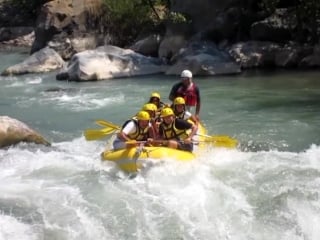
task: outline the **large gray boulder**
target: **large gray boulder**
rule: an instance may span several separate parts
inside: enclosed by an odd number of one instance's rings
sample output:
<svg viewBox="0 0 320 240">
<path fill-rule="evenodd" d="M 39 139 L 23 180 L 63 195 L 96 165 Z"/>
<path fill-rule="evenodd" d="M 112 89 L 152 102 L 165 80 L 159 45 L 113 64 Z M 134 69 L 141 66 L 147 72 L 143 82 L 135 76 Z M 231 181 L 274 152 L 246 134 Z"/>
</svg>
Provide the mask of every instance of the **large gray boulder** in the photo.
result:
<svg viewBox="0 0 320 240">
<path fill-rule="evenodd" d="M 275 66 L 275 55 L 282 47 L 278 44 L 270 42 L 256 41 L 249 41 L 247 42 L 240 42 L 235 44 L 230 47 L 229 52 L 232 57 L 240 64 L 241 68 L 245 69 L 250 68 L 270 66 Z"/>
<path fill-rule="evenodd" d="M 182 48 L 178 54 L 172 58 L 174 62 L 167 70 L 166 73 L 168 75 L 179 75 L 183 69 L 190 69 L 194 75 L 199 75 L 206 76 L 211 75 L 234 74 L 240 73 L 241 71 L 240 65 L 234 61 L 227 51 L 218 48 L 215 44 L 211 42 L 199 41 L 189 43 L 185 48 Z"/>
<path fill-rule="evenodd" d="M 316 68 L 320 67 L 320 42 L 318 45 L 314 46 L 313 52 L 309 55 L 305 57 L 300 61 L 299 65 L 300 67 L 311 68 Z"/>
<path fill-rule="evenodd" d="M 57 75 L 57 80 L 86 81 L 101 80 L 115 78 L 129 77 L 143 75 L 163 73 L 167 67 L 158 58 L 148 57 L 144 56 L 129 49 L 124 49 L 110 45 L 106 45 L 93 50 L 88 50 L 75 54 L 71 59 L 67 67 Z"/>
<path fill-rule="evenodd" d="M 229 50 L 230 55 L 240 64 L 241 68 L 245 69 L 249 68 L 268 67 L 278 67 L 287 68 L 302 67 L 306 68 L 317 67 L 319 66 L 319 52 L 316 47 L 314 48 L 307 46 L 302 46 L 293 43 L 284 45 L 272 42 L 262 41 L 249 41 L 247 42 L 240 42 L 231 46 Z"/>
<path fill-rule="evenodd" d="M 129 48 L 132 49 L 132 50 L 143 55 L 148 56 L 157 57 L 158 55 L 158 51 L 161 40 L 161 36 L 158 34 L 153 34 L 136 42 Z"/>
<path fill-rule="evenodd" d="M 95 32 L 100 27 L 100 19 L 103 19 L 104 14 L 103 1 L 101 0 L 54 0 L 46 2 L 42 7 L 39 14 L 35 30 L 35 40 L 31 49 L 31 53 L 35 52 L 45 47 L 51 41 L 64 43 L 67 39 L 71 40 L 71 45 L 70 47 L 72 51 L 77 51 L 76 47 L 73 48 L 72 43 L 72 39 L 76 39 L 85 35 L 95 38 Z M 88 49 L 92 49 L 96 48 L 96 41 L 92 41 L 92 44 L 88 45 Z M 59 35 L 58 39 L 53 36 Z M 61 33 L 67 33 L 62 35 Z"/>
<path fill-rule="evenodd" d="M 58 53 L 57 53 L 52 49 L 48 47 L 45 48 L 40 50 L 41 51 L 36 52 L 23 61 L 24 62 L 9 67 L 2 72 L 2 75 L 18 75 L 30 73 L 42 73 L 51 71 L 62 68 L 63 67 L 65 63 Z"/>
<path fill-rule="evenodd" d="M 9 146 L 20 143 L 21 142 L 30 142 L 38 144 L 42 144 L 48 146 L 51 144 L 46 140 L 38 133 L 22 122 L 18 120 L 11 118 L 7 116 L 0 116 L 0 148 L 6 147 Z"/>
</svg>

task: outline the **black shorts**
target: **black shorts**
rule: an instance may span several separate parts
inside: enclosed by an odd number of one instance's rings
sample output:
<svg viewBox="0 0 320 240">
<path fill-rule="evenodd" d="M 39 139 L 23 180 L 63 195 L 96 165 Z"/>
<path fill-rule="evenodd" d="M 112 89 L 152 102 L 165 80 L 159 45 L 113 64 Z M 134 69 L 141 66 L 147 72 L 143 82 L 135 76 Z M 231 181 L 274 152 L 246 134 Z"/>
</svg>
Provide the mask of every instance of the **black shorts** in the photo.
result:
<svg viewBox="0 0 320 240">
<path fill-rule="evenodd" d="M 178 149 L 180 150 L 192 152 L 193 150 L 193 143 L 190 143 L 178 142 Z"/>
</svg>

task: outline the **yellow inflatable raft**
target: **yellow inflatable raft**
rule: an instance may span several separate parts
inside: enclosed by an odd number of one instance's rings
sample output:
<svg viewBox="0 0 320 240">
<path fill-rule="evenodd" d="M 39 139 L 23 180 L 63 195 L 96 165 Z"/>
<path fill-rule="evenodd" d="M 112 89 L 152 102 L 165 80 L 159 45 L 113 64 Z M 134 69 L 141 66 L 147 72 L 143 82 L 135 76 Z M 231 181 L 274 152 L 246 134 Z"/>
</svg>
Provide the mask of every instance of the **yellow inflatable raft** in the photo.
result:
<svg viewBox="0 0 320 240">
<path fill-rule="evenodd" d="M 157 160 L 167 160 L 190 161 L 196 158 L 195 154 L 190 152 L 186 151 L 179 150 L 166 147 L 156 147 L 142 146 L 140 147 L 136 147 L 124 149 L 116 150 L 108 150 L 104 151 L 101 155 L 102 159 L 115 162 L 118 166 L 120 168 L 125 171 L 130 173 L 135 172 L 139 169 L 141 169 L 143 165 L 143 161 L 150 160 L 150 159 Z"/>
<path fill-rule="evenodd" d="M 115 162 L 118 166 L 118 167 L 126 172 L 131 173 L 136 172 L 143 167 L 143 162 L 151 159 L 154 160 L 174 160 L 181 161 L 185 162 L 194 160 L 196 157 L 196 155 L 200 153 L 202 148 L 209 145 L 213 147 L 236 148 L 238 143 L 237 140 L 232 138 L 228 136 L 217 136 L 219 135 L 212 136 L 206 135 L 206 129 L 202 124 L 198 124 L 198 131 L 196 135 L 193 139 L 194 143 L 194 149 L 193 153 L 186 151 L 179 150 L 161 146 L 145 146 L 142 142 L 140 146 L 125 149 L 113 150 L 105 150 L 101 155 L 102 160 L 106 160 Z"/>
<path fill-rule="evenodd" d="M 141 146 L 124 149 L 114 150 L 105 150 L 101 155 L 102 160 L 106 160 L 115 162 L 119 168 L 129 173 L 134 172 L 142 168 L 142 162 L 152 159 L 155 160 L 168 160 L 189 161 L 194 160 L 197 156 L 193 153 L 189 152 L 170 148 L 161 146 L 144 146 L 142 143 Z M 196 152 L 204 145 L 205 139 L 203 136 L 206 132 L 205 128 L 202 124 L 198 124 L 198 135 L 194 139 L 195 141 L 194 152 Z"/>
<path fill-rule="evenodd" d="M 141 161 L 153 159 L 156 160 L 166 160 L 171 159 L 181 161 L 190 161 L 196 158 L 196 155 L 201 152 L 201 148 L 209 146 L 212 147 L 235 148 L 238 144 L 237 140 L 226 135 L 211 135 L 213 136 L 206 135 L 206 128 L 200 123 L 198 126 L 198 133 L 193 137 L 194 147 L 194 153 L 169 148 L 161 146 L 144 146 L 143 141 L 139 146 L 126 149 L 114 150 L 108 150 L 108 149 L 101 153 L 101 159 L 115 162 L 121 169 L 127 172 L 135 172 L 142 167 Z M 120 127 L 110 122 L 103 120 L 96 120 L 96 123 L 106 128 L 101 129 L 87 129 L 84 133 L 86 140 L 94 140 L 99 139 L 115 132 L 116 131 L 120 130 Z"/>
</svg>

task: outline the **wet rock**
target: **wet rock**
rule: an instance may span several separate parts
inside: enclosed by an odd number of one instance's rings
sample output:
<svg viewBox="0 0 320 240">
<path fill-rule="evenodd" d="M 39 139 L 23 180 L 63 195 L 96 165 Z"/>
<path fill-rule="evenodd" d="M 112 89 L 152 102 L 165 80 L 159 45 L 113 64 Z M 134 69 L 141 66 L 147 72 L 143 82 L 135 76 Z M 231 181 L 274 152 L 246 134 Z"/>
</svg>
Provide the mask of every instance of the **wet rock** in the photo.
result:
<svg viewBox="0 0 320 240">
<path fill-rule="evenodd" d="M 65 63 L 58 53 L 57 53 L 52 49 L 48 47 L 47 47 L 33 54 L 21 63 L 11 66 L 3 71 L 1 75 L 18 75 L 30 73 L 40 73 L 47 72 L 62 68 Z"/>
<path fill-rule="evenodd" d="M 152 74 L 163 73 L 166 67 L 161 60 L 157 58 L 147 57 L 128 49 L 124 49 L 110 45 L 105 45 L 107 46 L 100 47 L 94 50 L 88 50 L 74 55 L 70 61 L 66 69 L 65 69 L 56 76 L 57 80 L 86 81 L 104 80 L 105 79 L 128 77 L 138 76 Z"/>
<path fill-rule="evenodd" d="M 158 57 L 158 50 L 161 40 L 161 36 L 158 34 L 154 34 L 149 36 L 134 43 L 134 44 L 129 48 L 136 52 L 146 56 Z"/>
<path fill-rule="evenodd" d="M 57 49 L 54 49 L 66 59 L 70 58 L 69 54 L 74 52 L 82 51 L 83 48 L 87 49 L 91 49 L 95 48 L 97 39 L 92 39 L 96 36 L 95 32 L 101 25 L 100 19 L 103 19 L 104 13 L 103 0 L 53 0 L 45 2 L 40 11 L 35 29 L 35 40 L 31 49 L 31 54 L 49 45 L 56 45 Z M 67 46 L 66 52 L 62 49 Z M 82 38 L 84 34 L 86 37 Z"/>
<path fill-rule="evenodd" d="M 50 142 L 46 140 L 38 133 L 32 129 L 24 123 L 18 120 L 11 118 L 7 116 L 0 116 L 0 148 L 1 148 L 17 144 L 21 142 L 29 142 L 38 144 L 42 144 L 46 146 L 50 146 Z"/>
<path fill-rule="evenodd" d="M 177 55 L 173 57 L 174 64 L 167 69 L 166 74 L 169 75 L 179 75 L 183 69 L 189 69 L 196 75 L 208 76 L 209 75 L 233 74 L 237 74 L 241 72 L 240 65 L 236 63 L 226 51 L 218 48 L 215 44 L 211 42 L 199 41 L 194 41 L 189 44 L 183 49 Z"/>
</svg>

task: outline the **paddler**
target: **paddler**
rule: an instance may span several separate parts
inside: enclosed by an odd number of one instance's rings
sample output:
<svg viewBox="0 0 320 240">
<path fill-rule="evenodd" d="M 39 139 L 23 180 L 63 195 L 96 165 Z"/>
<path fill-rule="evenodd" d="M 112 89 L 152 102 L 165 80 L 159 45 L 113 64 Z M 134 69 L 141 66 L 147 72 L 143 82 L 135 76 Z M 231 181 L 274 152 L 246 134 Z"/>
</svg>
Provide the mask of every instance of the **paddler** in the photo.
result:
<svg viewBox="0 0 320 240">
<path fill-rule="evenodd" d="M 113 147 L 115 150 L 118 149 L 122 149 L 128 147 L 132 147 L 137 145 L 139 145 L 135 143 L 131 144 L 128 144 L 128 142 L 143 141 L 147 141 L 151 139 L 154 139 L 156 135 L 153 127 L 151 123 L 150 122 L 150 116 L 148 112 L 144 111 L 139 111 L 133 118 L 126 121 L 123 125 L 120 131 L 117 135 L 115 140 L 113 142 Z"/>
<path fill-rule="evenodd" d="M 172 148 L 192 152 L 193 150 L 193 146 L 192 137 L 196 134 L 197 130 L 197 125 L 189 122 L 183 119 L 176 118 L 174 113 L 171 108 L 165 107 L 167 108 L 162 109 L 160 117 L 162 118 L 162 122 L 160 123 L 159 130 L 159 137 L 162 141 L 162 145 Z"/>
</svg>

